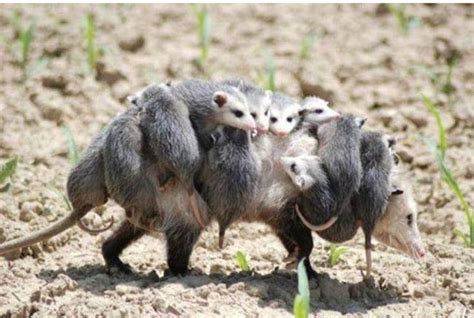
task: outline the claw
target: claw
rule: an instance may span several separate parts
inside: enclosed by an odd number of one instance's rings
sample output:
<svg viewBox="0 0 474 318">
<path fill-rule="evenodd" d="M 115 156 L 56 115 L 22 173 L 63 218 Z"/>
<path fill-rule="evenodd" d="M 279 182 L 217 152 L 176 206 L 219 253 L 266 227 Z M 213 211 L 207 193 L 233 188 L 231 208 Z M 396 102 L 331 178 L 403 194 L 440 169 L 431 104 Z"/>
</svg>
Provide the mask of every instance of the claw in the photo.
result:
<svg viewBox="0 0 474 318">
<path fill-rule="evenodd" d="M 114 217 L 112 216 L 108 225 L 103 228 L 99 229 L 93 229 L 88 227 L 83 223 L 82 219 L 78 220 L 77 224 L 79 228 L 92 235 L 96 235 L 106 231 L 110 229 L 114 224 Z"/>
</svg>

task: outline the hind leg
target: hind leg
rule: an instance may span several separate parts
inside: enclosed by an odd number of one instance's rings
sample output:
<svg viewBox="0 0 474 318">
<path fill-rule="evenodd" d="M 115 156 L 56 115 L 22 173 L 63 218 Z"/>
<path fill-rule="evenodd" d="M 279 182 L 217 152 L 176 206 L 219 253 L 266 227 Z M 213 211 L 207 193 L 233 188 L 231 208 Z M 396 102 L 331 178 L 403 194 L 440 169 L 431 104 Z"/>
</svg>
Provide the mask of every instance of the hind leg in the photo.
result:
<svg viewBox="0 0 474 318">
<path fill-rule="evenodd" d="M 108 238 L 104 242 L 102 246 L 102 254 L 104 258 L 106 264 L 107 270 L 110 273 L 114 269 L 124 273 L 131 273 L 131 269 L 129 265 L 122 262 L 119 257 L 123 250 L 133 242 L 142 237 L 146 232 L 142 229 L 138 228 L 132 224 L 126 219 L 121 225 L 119 229 L 115 232 Z"/>
<path fill-rule="evenodd" d="M 169 270 L 173 275 L 185 275 L 188 271 L 189 258 L 190 258 L 193 248 L 198 239 L 201 232 L 199 228 L 188 225 L 180 224 L 166 230 L 165 231 L 167 242 L 167 259 Z"/>
<path fill-rule="evenodd" d="M 313 248 L 313 241 L 311 232 L 298 218 L 294 209 L 294 203 L 286 207 L 283 213 L 281 214 L 286 216 L 278 221 L 280 222 L 275 227 L 278 237 L 282 240 L 283 244 L 292 247 L 294 243 L 293 252 L 288 251 L 293 254 L 297 262 L 301 261 L 304 257 L 304 262 L 307 272 L 309 278 L 317 278 L 317 274 L 312 267 L 309 258 Z"/>
</svg>

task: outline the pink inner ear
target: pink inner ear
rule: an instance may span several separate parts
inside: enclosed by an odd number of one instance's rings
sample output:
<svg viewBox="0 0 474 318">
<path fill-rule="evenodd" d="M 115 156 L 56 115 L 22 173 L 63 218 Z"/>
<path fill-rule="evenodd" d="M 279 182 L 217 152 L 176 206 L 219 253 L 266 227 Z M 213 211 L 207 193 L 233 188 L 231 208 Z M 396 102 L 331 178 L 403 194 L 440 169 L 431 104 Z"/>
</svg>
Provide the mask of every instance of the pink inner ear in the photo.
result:
<svg viewBox="0 0 474 318">
<path fill-rule="evenodd" d="M 226 96 L 222 94 L 216 94 L 214 97 L 214 101 L 218 106 L 218 107 L 222 108 L 225 104 L 227 101 L 227 96 Z"/>
</svg>

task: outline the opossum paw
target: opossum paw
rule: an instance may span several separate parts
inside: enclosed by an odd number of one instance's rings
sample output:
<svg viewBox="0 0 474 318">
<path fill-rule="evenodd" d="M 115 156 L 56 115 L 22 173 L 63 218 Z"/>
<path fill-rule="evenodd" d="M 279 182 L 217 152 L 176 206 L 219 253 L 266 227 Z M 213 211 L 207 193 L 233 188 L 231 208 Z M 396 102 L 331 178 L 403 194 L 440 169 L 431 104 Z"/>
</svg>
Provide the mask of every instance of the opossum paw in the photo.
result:
<svg viewBox="0 0 474 318">
<path fill-rule="evenodd" d="M 132 267 L 128 264 L 124 263 L 120 261 L 121 262 L 115 262 L 112 264 L 108 264 L 106 270 L 109 275 L 124 274 L 125 274 L 129 275 L 133 273 Z"/>
</svg>

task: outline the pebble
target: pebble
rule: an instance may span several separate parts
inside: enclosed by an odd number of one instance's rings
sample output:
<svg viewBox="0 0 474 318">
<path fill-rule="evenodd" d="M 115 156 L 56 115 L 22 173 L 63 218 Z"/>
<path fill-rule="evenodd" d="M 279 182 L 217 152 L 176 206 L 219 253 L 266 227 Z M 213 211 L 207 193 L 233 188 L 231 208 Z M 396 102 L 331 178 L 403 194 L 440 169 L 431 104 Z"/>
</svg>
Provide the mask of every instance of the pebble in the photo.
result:
<svg viewBox="0 0 474 318">
<path fill-rule="evenodd" d="M 419 168 L 424 169 L 431 165 L 433 162 L 433 157 L 428 155 L 421 155 L 423 156 L 419 156 L 414 159 L 414 165 Z"/>
<path fill-rule="evenodd" d="M 119 46 L 122 50 L 131 52 L 135 52 L 137 51 L 144 46 L 145 42 L 145 38 L 141 34 L 139 35 L 134 35 L 123 38 L 119 41 Z"/>
<path fill-rule="evenodd" d="M 428 116 L 423 112 L 416 111 L 411 109 L 412 110 L 404 112 L 404 117 L 411 121 L 417 128 L 422 128 L 427 126 L 428 122 L 427 118 Z"/>
</svg>

